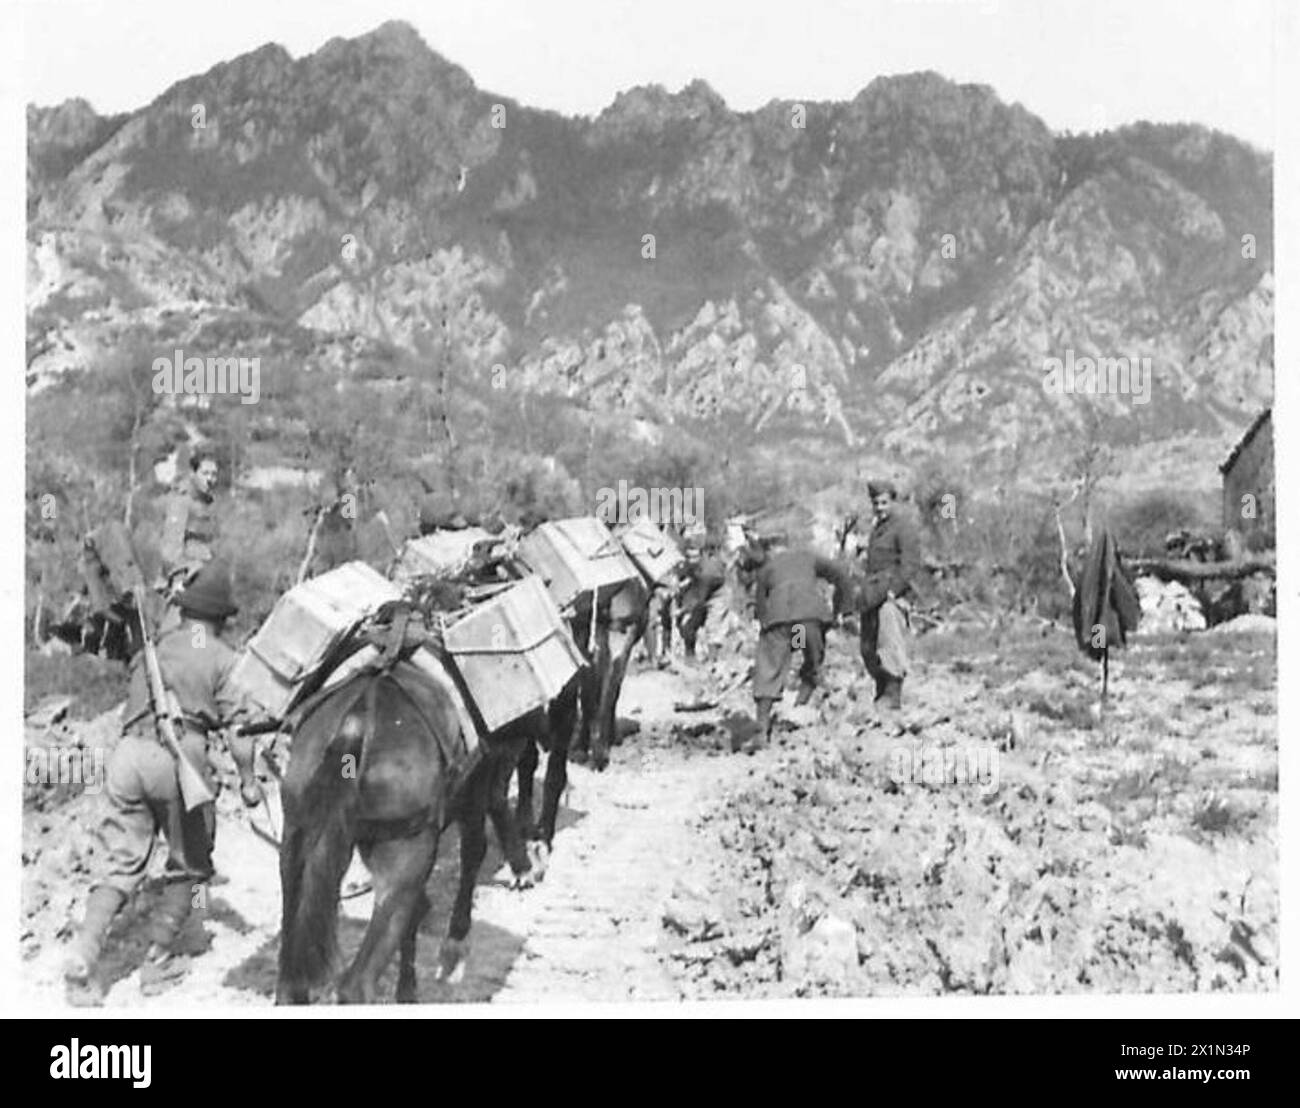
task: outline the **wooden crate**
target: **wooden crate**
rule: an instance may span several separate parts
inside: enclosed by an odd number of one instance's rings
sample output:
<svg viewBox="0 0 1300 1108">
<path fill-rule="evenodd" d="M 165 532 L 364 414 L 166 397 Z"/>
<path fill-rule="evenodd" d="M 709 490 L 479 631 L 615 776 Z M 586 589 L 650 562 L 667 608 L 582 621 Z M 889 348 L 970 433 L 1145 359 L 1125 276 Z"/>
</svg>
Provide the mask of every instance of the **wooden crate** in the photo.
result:
<svg viewBox="0 0 1300 1108">
<path fill-rule="evenodd" d="M 651 520 L 642 520 L 617 530 L 616 535 L 626 552 L 652 586 L 660 584 L 678 569 L 684 559 L 680 548 L 673 538 Z"/>
<path fill-rule="evenodd" d="M 476 554 L 489 549 L 500 540 L 482 528 L 467 528 L 462 530 L 435 532 L 407 542 L 403 548 L 393 572 L 394 579 L 403 582 L 420 577 L 450 578 L 457 576 L 467 568 Z"/>
<path fill-rule="evenodd" d="M 533 572 L 541 577 L 557 607 L 564 608 L 584 593 L 592 593 L 602 597 L 611 595 L 639 577 L 639 572 L 620 544 L 603 522 L 592 517 L 579 517 L 573 519 L 543 523 L 521 539 L 518 558 Z"/>
<path fill-rule="evenodd" d="M 530 575 L 445 627 L 444 642 L 489 732 L 550 703 L 577 674 L 584 661 L 557 606 L 539 577 Z"/>
<path fill-rule="evenodd" d="M 357 623 L 378 610 L 385 603 L 402 598 L 399 588 L 365 563 L 351 562 L 300 584 L 281 597 L 269 616 L 240 654 L 232 673 L 232 682 L 246 697 L 280 718 L 292 704 L 302 683 L 311 675 Z"/>
</svg>

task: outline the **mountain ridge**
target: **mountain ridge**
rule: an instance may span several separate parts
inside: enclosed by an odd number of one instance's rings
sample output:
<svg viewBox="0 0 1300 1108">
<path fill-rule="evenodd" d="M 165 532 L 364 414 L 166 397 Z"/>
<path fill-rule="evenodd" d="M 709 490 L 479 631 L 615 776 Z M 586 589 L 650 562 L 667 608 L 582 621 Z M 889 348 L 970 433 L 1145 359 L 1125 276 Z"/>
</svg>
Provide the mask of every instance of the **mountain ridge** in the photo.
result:
<svg viewBox="0 0 1300 1108">
<path fill-rule="evenodd" d="M 357 374 L 360 366 L 339 351 L 351 336 L 418 360 L 443 333 L 467 388 L 505 367 L 528 389 L 644 421 L 725 421 L 766 438 L 825 438 L 846 447 L 881 441 L 902 460 L 954 444 L 974 456 L 1083 434 L 1093 416 L 1073 399 L 1044 395 L 1043 361 L 1064 355 L 1152 357 L 1157 369 L 1156 401 L 1143 411 L 1115 396 L 1095 399 L 1116 442 L 1232 433 L 1272 398 L 1272 158 L 1235 139 L 1194 125 L 1137 124 L 1095 136 L 1056 135 L 1022 105 L 1005 105 L 987 85 L 956 84 L 931 71 L 871 79 L 851 101 L 775 101 L 738 113 L 700 79 L 674 93 L 654 84 L 624 90 L 595 117 L 564 117 L 478 88 L 469 74 L 428 47 L 410 25 L 391 22 L 355 39 L 335 39 L 297 60 L 272 43 L 175 84 L 138 112 L 101 118 L 85 103 L 29 109 L 29 386 L 38 390 L 93 366 L 128 333 L 147 343 L 169 341 L 177 317 L 197 340 L 226 315 L 287 337 L 310 331 L 334 371 Z"/>
</svg>

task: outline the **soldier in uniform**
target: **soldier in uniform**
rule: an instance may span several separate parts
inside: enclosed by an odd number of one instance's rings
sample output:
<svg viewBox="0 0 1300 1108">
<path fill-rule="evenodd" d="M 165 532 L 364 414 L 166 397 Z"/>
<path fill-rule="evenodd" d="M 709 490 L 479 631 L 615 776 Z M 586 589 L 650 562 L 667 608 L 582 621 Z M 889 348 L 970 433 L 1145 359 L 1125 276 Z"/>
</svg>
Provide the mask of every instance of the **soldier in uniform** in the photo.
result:
<svg viewBox="0 0 1300 1108">
<path fill-rule="evenodd" d="M 97 1001 L 103 988 L 96 979 L 96 967 L 111 921 L 144 880 L 161 831 L 168 844 L 160 906 L 147 931 L 150 944 L 141 976 L 145 993 L 163 991 L 186 974 L 189 960 L 171 950 L 194 904 L 201 901 L 213 872 L 212 855 L 216 806 L 210 801 L 187 811 L 182 797 L 175 758 L 157 730 L 143 657 L 137 654 L 132 671 L 121 739 L 108 758 L 104 794 L 109 805 L 97 832 L 105 854 L 104 870 L 90 891 L 85 916 L 63 969 L 71 1001 Z M 212 790 L 212 773 L 205 754 L 210 734 L 245 714 L 228 680 L 235 654 L 219 637 L 222 623 L 237 610 L 231 600 L 228 570 L 219 563 L 209 563 L 177 598 L 182 622 L 160 636 L 155 649 L 165 686 L 178 702 L 184 723 L 178 738 L 187 759 Z M 261 798 L 253 767 L 253 739 L 230 734 L 228 744 L 239 771 L 242 798 L 251 805 Z"/>
<path fill-rule="evenodd" d="M 682 637 L 686 658 L 694 661 L 697 636 L 707 619 L 710 601 L 725 585 L 726 568 L 718 554 L 716 541 L 707 541 L 702 548 L 693 541 L 688 541 L 685 548 L 686 562 L 682 572 L 683 587 L 678 600 L 677 628 Z"/>
<path fill-rule="evenodd" d="M 190 460 L 191 475 L 184 487 L 176 491 L 170 498 L 160 544 L 163 579 L 170 587 L 179 588 L 188 583 L 201 568 L 213 559 L 217 535 L 214 493 L 219 474 L 218 460 L 210 449 L 202 448 L 195 451 Z"/>
<path fill-rule="evenodd" d="M 906 605 L 920 567 L 919 545 L 914 528 L 896 508 L 897 489 L 890 481 L 878 480 L 868 484 L 874 515 L 865 561 L 865 577 L 859 593 L 861 653 L 868 673 L 875 683 L 875 700 L 892 709 L 900 709 L 902 686 L 908 669 L 907 650 L 908 627 Z"/>
<path fill-rule="evenodd" d="M 795 703 L 806 704 L 815 690 L 824 651 L 824 629 L 834 619 L 818 586 L 818 577 L 835 587 L 835 608 L 837 613 L 851 585 L 848 575 L 834 562 L 805 549 L 789 549 L 779 540 L 762 558 L 755 585 L 755 613 L 761 627 L 754 673 L 754 694 L 756 705 L 756 733 L 746 748 L 751 752 L 763 747 L 771 729 L 773 703 L 781 698 L 792 651 L 802 648 L 801 685 Z"/>
</svg>

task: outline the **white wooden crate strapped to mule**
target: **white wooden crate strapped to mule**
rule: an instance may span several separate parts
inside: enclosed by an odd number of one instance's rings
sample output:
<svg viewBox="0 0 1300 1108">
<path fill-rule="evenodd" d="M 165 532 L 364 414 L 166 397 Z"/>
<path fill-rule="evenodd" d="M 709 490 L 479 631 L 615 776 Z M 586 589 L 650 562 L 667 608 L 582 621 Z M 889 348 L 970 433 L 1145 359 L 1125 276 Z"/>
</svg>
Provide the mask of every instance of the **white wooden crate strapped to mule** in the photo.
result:
<svg viewBox="0 0 1300 1108">
<path fill-rule="evenodd" d="M 472 527 L 455 531 L 439 531 L 408 541 L 403 547 L 393 571 L 393 578 L 401 583 L 424 575 L 442 579 L 454 578 L 466 570 L 476 555 L 500 542 L 498 537 L 481 528 Z"/>
<path fill-rule="evenodd" d="M 238 656 L 231 680 L 250 699 L 279 719 L 289 710 L 306 680 L 318 669 L 330 653 L 359 622 L 378 611 L 386 603 L 401 599 L 401 589 L 363 562 L 353 561 L 296 586 L 279 599 L 270 615 Z"/>
<path fill-rule="evenodd" d="M 680 548 L 672 538 L 651 520 L 645 519 L 618 529 L 615 533 L 626 552 L 651 585 L 658 585 L 667 579 L 685 561 Z"/>
<path fill-rule="evenodd" d="M 552 599 L 562 609 L 586 592 L 602 600 L 639 578 L 640 572 L 603 522 L 592 517 L 579 517 L 572 519 L 542 523 L 519 542 L 519 559 L 530 569 L 541 577 Z"/>
<path fill-rule="evenodd" d="M 443 627 L 443 641 L 489 733 L 551 702 L 567 686 L 585 662 L 559 609 L 538 576 L 529 576 L 512 585 Z"/>
</svg>

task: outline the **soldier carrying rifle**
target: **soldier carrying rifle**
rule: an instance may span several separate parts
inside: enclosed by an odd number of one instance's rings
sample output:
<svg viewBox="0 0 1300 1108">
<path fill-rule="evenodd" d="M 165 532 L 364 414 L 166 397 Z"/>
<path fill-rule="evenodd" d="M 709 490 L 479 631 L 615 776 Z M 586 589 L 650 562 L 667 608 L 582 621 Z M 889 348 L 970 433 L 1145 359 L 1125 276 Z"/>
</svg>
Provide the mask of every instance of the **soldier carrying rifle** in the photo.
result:
<svg viewBox="0 0 1300 1108">
<path fill-rule="evenodd" d="M 176 598 L 181 621 L 153 643 L 141 610 L 144 647 L 133 664 L 121 738 L 108 759 L 104 794 L 109 808 L 97 830 L 107 863 L 89 894 L 85 916 L 63 969 L 71 1002 L 91 1004 L 102 997 L 102 985 L 97 979 L 98 960 L 112 920 L 145 878 L 161 830 L 168 846 L 159 909 L 148 925 L 149 946 L 140 979 L 146 995 L 169 989 L 188 972 L 188 960 L 172 949 L 195 903 L 201 903 L 213 872 L 212 853 L 215 830 L 215 790 L 206 752 L 210 734 L 245 715 L 228 679 L 235 655 L 219 637 L 222 623 L 237 610 L 231 599 L 228 570 L 219 562 L 209 562 Z M 227 740 L 241 779 L 241 797 L 251 806 L 262 798 L 253 768 L 253 738 L 231 733 Z M 144 587 L 135 586 L 136 603 L 143 609 Z"/>
</svg>

